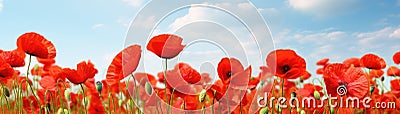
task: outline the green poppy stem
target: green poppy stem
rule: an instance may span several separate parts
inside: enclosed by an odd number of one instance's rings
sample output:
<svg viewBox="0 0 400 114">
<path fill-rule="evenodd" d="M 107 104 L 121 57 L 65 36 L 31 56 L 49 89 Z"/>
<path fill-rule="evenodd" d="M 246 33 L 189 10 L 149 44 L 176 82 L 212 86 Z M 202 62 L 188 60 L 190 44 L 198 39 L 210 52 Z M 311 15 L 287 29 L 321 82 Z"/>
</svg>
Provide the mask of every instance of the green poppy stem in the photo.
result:
<svg viewBox="0 0 400 114">
<path fill-rule="evenodd" d="M 84 106 L 85 114 L 89 113 L 87 112 L 86 103 L 85 91 L 82 85 L 83 84 L 80 84 L 81 90 L 82 88 L 83 100 Z"/>
<path fill-rule="evenodd" d="M 167 89 L 167 85 L 166 81 L 168 66 L 168 60 L 169 59 L 165 58 L 165 62 L 164 77 L 164 83 L 165 87 L 164 90 L 165 94 L 164 92 L 167 103 L 168 102 L 166 106 L 166 110 L 167 114 L 169 113 L 169 110 L 168 105 L 170 105 L 168 101 L 170 100 L 168 100 Z"/>
<path fill-rule="evenodd" d="M 33 95 L 37 101 L 39 105 L 40 106 L 41 106 L 40 101 L 36 95 L 33 89 L 31 84 L 30 84 L 28 80 L 29 80 L 28 75 L 29 77 L 29 72 L 31 63 L 32 55 L 29 55 L 28 64 L 26 74 L 26 79 L 25 80 L 27 84 L 28 84 L 31 91 Z M 26 91 L 27 95 L 28 95 L 28 93 L 30 92 Z"/>
<path fill-rule="evenodd" d="M 284 95 L 284 82 L 285 82 L 284 78 L 281 78 L 281 83 L 282 81 L 281 88 L 281 93 L 282 97 L 286 97 Z M 278 109 L 279 113 L 282 114 L 282 111 L 279 111 L 279 109 Z"/>
<path fill-rule="evenodd" d="M 230 88 L 226 87 L 226 97 L 228 109 L 229 114 L 230 112 L 230 106 L 229 95 L 228 91 L 229 89 Z"/>
</svg>

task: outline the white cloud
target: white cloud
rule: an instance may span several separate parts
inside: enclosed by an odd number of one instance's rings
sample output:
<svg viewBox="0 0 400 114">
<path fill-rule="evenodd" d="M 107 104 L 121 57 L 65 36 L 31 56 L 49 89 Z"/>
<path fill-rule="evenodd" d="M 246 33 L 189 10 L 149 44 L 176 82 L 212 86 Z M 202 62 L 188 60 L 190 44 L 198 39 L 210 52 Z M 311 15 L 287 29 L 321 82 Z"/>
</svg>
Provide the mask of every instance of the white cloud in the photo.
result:
<svg viewBox="0 0 400 114">
<path fill-rule="evenodd" d="M 391 38 L 400 38 L 400 28 L 394 31 L 392 31 L 394 32 L 389 35 Z"/>
<path fill-rule="evenodd" d="M 293 49 L 301 56 L 306 60 L 307 64 L 307 68 L 313 75 L 317 67 L 315 64 L 317 61 L 323 58 L 330 58 L 330 62 L 334 63 L 341 62 L 347 58 L 354 57 L 360 57 L 365 54 L 369 53 L 373 53 L 377 54 L 382 57 L 386 60 L 391 60 L 392 54 L 400 49 L 398 42 L 400 42 L 400 38 L 391 38 L 397 36 L 400 30 L 400 26 L 397 27 L 388 27 L 380 29 L 374 31 L 364 32 L 348 32 L 342 31 L 335 29 L 329 29 L 318 31 L 296 31 L 288 29 L 285 29 L 278 33 L 274 34 L 274 42 L 278 49 Z"/>
<path fill-rule="evenodd" d="M 215 11 L 203 8 L 199 7 L 192 7 L 190 8 L 189 9 L 188 14 L 182 17 L 176 19 L 170 26 L 171 30 L 174 31 L 178 29 L 184 25 L 188 23 L 195 22 L 193 21 L 200 20 L 206 20 L 211 17 L 208 15 L 211 15 L 215 13 L 210 13 L 210 10 L 211 12 L 215 12 Z"/>
<path fill-rule="evenodd" d="M 122 0 L 123 2 L 129 5 L 134 7 L 138 7 L 142 5 L 144 1 L 145 0 Z"/>
<path fill-rule="evenodd" d="M 189 43 L 197 39 L 201 39 L 214 42 L 217 45 L 222 46 L 219 48 L 213 48 L 205 54 L 201 56 L 195 56 L 195 55 L 203 53 L 197 53 L 191 52 L 190 56 L 194 56 L 197 57 L 195 58 L 191 57 L 191 61 L 197 58 L 200 58 L 207 54 L 206 59 L 218 58 L 214 62 L 218 63 L 221 57 L 227 56 L 238 58 L 244 64 L 250 64 L 256 66 L 263 64 L 266 59 L 259 59 L 264 57 L 259 57 L 268 55 L 259 53 L 268 53 L 268 49 L 273 49 L 272 41 L 260 41 L 260 39 L 265 40 L 271 40 L 271 38 L 266 36 L 270 34 L 263 34 L 266 32 L 261 23 L 255 15 L 260 15 L 257 11 L 264 12 L 277 12 L 277 10 L 273 8 L 257 9 L 250 3 L 243 3 L 243 1 L 239 1 L 236 3 L 228 2 L 206 3 L 201 3 L 204 5 L 208 5 L 215 6 L 230 12 L 230 14 L 221 10 L 216 10 L 215 8 L 201 7 L 194 5 L 188 9 L 186 14 L 177 18 L 170 22 L 164 23 L 170 26 L 165 30 L 160 28 L 162 31 L 173 32 L 180 35 L 184 38 L 184 43 Z M 253 38 L 252 34 L 257 37 L 258 42 L 267 42 L 272 44 L 266 46 L 258 47 Z M 243 21 L 248 27 L 252 29 L 250 33 L 241 21 Z M 203 46 L 201 52 L 213 46 Z M 216 52 L 221 52 L 221 50 L 226 51 L 226 53 L 216 54 Z M 258 52 L 259 48 L 263 48 L 264 51 Z M 239 17 L 242 20 L 238 20 L 235 16 Z M 184 52 L 185 55 L 189 53 Z M 205 43 L 200 45 L 206 45 Z M 253 15 L 255 16 L 248 16 Z"/>
<path fill-rule="evenodd" d="M 313 14 L 319 16 L 327 16 L 336 14 L 340 13 L 344 13 L 350 11 L 352 7 L 353 9 L 355 4 L 358 0 L 288 0 L 288 5 L 294 9 L 297 10 L 307 13 Z"/>
<path fill-rule="evenodd" d="M 360 39 L 359 42 L 361 45 L 366 46 L 371 46 L 371 45 L 376 43 L 379 40 L 386 39 L 384 38 L 389 38 L 390 33 L 392 33 L 393 29 L 394 28 L 389 27 L 385 27 L 387 28 L 384 28 L 380 30 L 371 32 L 357 33 L 354 34 L 356 37 Z"/>
<path fill-rule="evenodd" d="M 99 28 L 104 27 L 104 24 L 96 24 L 92 26 L 92 29 L 96 29 Z"/>
<path fill-rule="evenodd" d="M 304 44 L 312 42 L 313 43 L 318 45 L 322 45 L 331 42 L 336 41 L 342 38 L 344 38 L 348 36 L 348 34 L 342 31 L 319 31 L 315 32 L 311 31 L 291 31 L 288 29 L 285 30 L 275 35 L 275 39 L 274 40 L 277 44 L 278 45 L 283 43 L 283 45 L 285 41 L 289 41 L 294 40 L 298 42 L 296 43 Z M 294 34 L 289 34 L 292 33 Z"/>
<path fill-rule="evenodd" d="M 400 43 L 400 26 L 398 27 L 388 27 L 380 29 L 375 31 L 365 32 L 354 32 L 332 31 L 292 31 L 288 29 L 282 31 L 274 36 L 274 40 L 278 48 L 288 47 L 288 45 L 292 46 L 289 48 L 304 50 L 310 50 L 313 51 L 309 53 L 310 57 L 314 59 L 325 57 L 333 57 L 342 58 L 339 56 L 342 56 L 359 53 L 360 54 L 364 54 L 368 52 L 383 52 L 393 50 L 399 50 L 399 46 L 396 46 L 399 41 Z M 391 50 L 385 50 L 389 48 Z"/>
<path fill-rule="evenodd" d="M 3 7 L 3 0 L 0 0 L 0 11 L 2 11 Z"/>
<path fill-rule="evenodd" d="M 332 52 L 332 51 L 334 47 L 335 46 L 333 46 L 329 44 L 327 45 L 323 45 L 314 49 L 312 53 L 308 56 L 311 56 L 309 57 L 315 60 L 317 60 L 321 58 L 324 58 L 324 55 L 326 55 Z"/>
</svg>

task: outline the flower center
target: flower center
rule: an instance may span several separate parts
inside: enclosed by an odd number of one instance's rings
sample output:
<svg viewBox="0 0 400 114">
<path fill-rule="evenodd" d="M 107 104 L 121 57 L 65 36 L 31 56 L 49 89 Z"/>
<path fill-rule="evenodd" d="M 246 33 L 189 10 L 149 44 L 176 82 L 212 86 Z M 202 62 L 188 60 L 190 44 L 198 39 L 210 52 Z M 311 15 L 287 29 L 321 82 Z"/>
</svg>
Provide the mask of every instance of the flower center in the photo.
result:
<svg viewBox="0 0 400 114">
<path fill-rule="evenodd" d="M 227 72 L 226 74 L 229 79 L 232 75 L 232 72 Z"/>
<path fill-rule="evenodd" d="M 283 69 L 283 73 L 285 73 L 289 71 L 290 70 L 290 66 L 289 65 L 285 65 L 281 68 Z"/>
</svg>

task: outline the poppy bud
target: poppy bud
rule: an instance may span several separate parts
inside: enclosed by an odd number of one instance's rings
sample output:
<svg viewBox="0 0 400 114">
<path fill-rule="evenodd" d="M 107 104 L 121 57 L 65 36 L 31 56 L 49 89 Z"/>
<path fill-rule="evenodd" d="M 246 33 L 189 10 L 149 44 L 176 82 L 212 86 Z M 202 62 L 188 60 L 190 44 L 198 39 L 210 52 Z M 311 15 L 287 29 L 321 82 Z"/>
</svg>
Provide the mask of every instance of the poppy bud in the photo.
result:
<svg viewBox="0 0 400 114">
<path fill-rule="evenodd" d="M 303 109 L 302 111 L 301 109 L 300 114 L 306 114 L 306 113 Z"/>
<path fill-rule="evenodd" d="M 298 109 L 296 110 L 299 114 L 302 110 L 299 108 L 297 108 Z"/>
<path fill-rule="evenodd" d="M 269 110 L 268 111 L 268 107 L 266 107 L 262 108 L 259 112 L 259 114 L 268 114 Z"/>
<path fill-rule="evenodd" d="M 381 78 L 381 81 L 384 81 L 385 79 L 383 75 Z"/>
<path fill-rule="evenodd" d="M 146 82 L 145 85 L 145 90 L 147 94 L 152 95 L 152 92 L 153 90 L 150 83 L 148 82 Z"/>
<path fill-rule="evenodd" d="M 330 107 L 330 114 L 334 114 L 334 108 L 332 107 Z"/>
<path fill-rule="evenodd" d="M 3 87 L 3 91 L 5 96 L 10 97 L 10 91 L 5 87 Z"/>
<path fill-rule="evenodd" d="M 206 96 L 206 90 L 203 89 L 200 93 L 199 96 L 199 101 L 202 102 L 203 102 Z"/>
<path fill-rule="evenodd" d="M 59 108 L 57 112 L 57 114 L 64 114 L 63 109 L 61 108 Z"/>
<path fill-rule="evenodd" d="M 99 93 L 103 92 L 102 91 L 102 83 L 99 81 L 97 81 L 96 84 L 96 88 Z"/>
<path fill-rule="evenodd" d="M 39 69 L 39 65 L 37 64 L 36 63 L 34 67 L 33 68 L 35 72 L 36 70 L 36 73 Z"/>
<path fill-rule="evenodd" d="M 68 101 L 72 100 L 70 98 L 70 94 L 69 90 L 65 90 L 64 92 L 64 96 L 67 100 Z"/>
<path fill-rule="evenodd" d="M 320 93 L 318 91 L 314 91 L 314 97 L 318 100 L 320 100 Z"/>
<path fill-rule="evenodd" d="M 118 102 L 118 105 L 121 106 L 122 106 L 123 102 L 124 101 L 120 99 Z"/>
<path fill-rule="evenodd" d="M 57 112 L 57 114 L 68 114 L 69 113 L 67 109 L 59 108 Z"/>
</svg>

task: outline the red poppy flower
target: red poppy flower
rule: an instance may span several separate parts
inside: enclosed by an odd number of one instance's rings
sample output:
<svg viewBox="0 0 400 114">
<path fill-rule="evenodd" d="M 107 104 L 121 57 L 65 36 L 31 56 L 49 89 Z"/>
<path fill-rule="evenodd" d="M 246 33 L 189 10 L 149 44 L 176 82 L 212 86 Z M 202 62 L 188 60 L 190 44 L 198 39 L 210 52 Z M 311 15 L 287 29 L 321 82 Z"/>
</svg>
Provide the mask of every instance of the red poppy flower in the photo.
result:
<svg viewBox="0 0 400 114">
<path fill-rule="evenodd" d="M 89 114 L 106 114 L 106 112 L 104 108 L 100 99 L 99 95 L 91 95 L 90 102 L 88 109 Z"/>
<path fill-rule="evenodd" d="M 56 50 L 53 44 L 42 36 L 42 35 L 39 34 L 34 32 L 29 32 L 31 33 L 26 33 L 22 35 L 18 38 L 17 43 L 18 48 L 23 50 L 24 51 L 28 54 L 41 58 L 55 58 L 56 56 Z"/>
<path fill-rule="evenodd" d="M 117 54 L 114 58 L 107 71 L 106 78 L 109 84 L 114 84 L 119 83 L 120 79 L 121 80 L 130 74 L 135 71 L 139 63 L 141 55 L 142 49 L 141 51 L 141 46 L 137 45 L 133 45 L 126 48 Z"/>
<path fill-rule="evenodd" d="M 318 66 L 323 66 L 327 64 L 329 62 L 329 58 L 325 58 L 320 60 L 316 63 Z"/>
<path fill-rule="evenodd" d="M 147 49 L 152 52 L 158 56 L 162 58 L 166 58 L 168 59 L 176 57 L 183 49 L 186 46 L 181 44 L 183 39 L 181 37 L 171 34 L 162 34 L 152 38 L 149 42 L 147 46 Z"/>
<path fill-rule="evenodd" d="M 395 90 L 400 91 L 400 79 L 394 79 L 396 80 L 391 80 L 390 82 L 391 86 L 391 90 Z"/>
<path fill-rule="evenodd" d="M 40 111 L 39 104 L 37 100 L 36 100 L 34 96 L 31 96 L 27 97 L 23 97 L 23 107 L 26 112 L 26 113 L 35 114 L 39 113 Z"/>
<path fill-rule="evenodd" d="M 393 60 L 395 64 L 400 64 L 400 52 L 398 52 L 393 55 Z"/>
<path fill-rule="evenodd" d="M 109 88 L 109 91 L 112 93 L 116 93 L 120 92 L 120 87 L 119 89 L 120 85 L 119 87 L 118 83 L 113 84 L 109 84 L 107 80 L 103 80 L 101 81 L 103 85 L 102 89 L 103 88 Z M 106 96 L 107 98 L 108 94 L 108 91 L 102 91 L 102 94 Z"/>
<path fill-rule="evenodd" d="M 361 68 L 351 66 L 343 64 L 330 64 L 326 66 L 325 65 L 324 76 L 323 74 L 324 82 L 325 82 L 328 94 L 334 96 L 338 95 L 337 90 L 338 86 L 342 86 L 346 87 L 347 91 L 347 95 L 351 97 L 356 97 L 361 98 L 368 93 L 368 82 L 366 76 L 366 75 L 362 70 Z"/>
<path fill-rule="evenodd" d="M 50 69 L 48 68 L 51 67 L 54 63 L 55 65 L 55 59 L 54 58 L 46 59 L 41 58 L 37 58 L 37 61 L 42 64 L 44 65 L 44 69 L 46 70 Z"/>
<path fill-rule="evenodd" d="M 260 80 L 261 77 L 255 77 L 257 78 L 252 77 L 249 81 L 248 86 L 248 88 L 252 90 L 255 89 L 256 89 L 257 85 L 259 84 Z"/>
<path fill-rule="evenodd" d="M 240 62 L 240 61 L 234 58 L 224 58 L 219 62 L 217 70 L 219 78 L 225 83 L 223 84 L 229 84 L 229 80 L 232 76 L 236 74 L 244 71 L 244 68 Z"/>
<path fill-rule="evenodd" d="M 363 56 L 360 60 L 360 62 L 361 66 L 371 69 L 384 69 L 386 67 L 386 63 L 385 63 L 384 59 L 381 58 L 374 54 L 367 54 Z"/>
<path fill-rule="evenodd" d="M 25 55 L 24 51 L 23 51 L 19 49 L 14 49 L 16 50 L 8 51 L 1 51 L 0 49 L 0 58 L 1 56 L 4 60 L 5 61 L 11 65 L 11 67 L 20 67 L 25 66 L 25 59 L 26 55 Z"/>
<path fill-rule="evenodd" d="M 186 70 L 182 70 L 182 67 L 178 69 L 179 65 L 178 64 L 175 68 L 175 69 L 167 71 L 166 81 L 167 83 L 167 88 L 173 90 L 171 89 L 175 89 L 176 90 L 174 95 L 180 96 L 184 96 L 184 94 L 195 94 L 199 92 L 200 90 L 197 89 L 197 88 L 202 85 L 195 85 L 195 84 L 200 81 L 201 78 L 199 73 L 194 73 L 198 71 L 196 71 L 192 69 L 193 71 L 188 70 L 191 68 L 183 68 Z M 193 82 L 190 78 L 186 78 L 190 80 L 187 81 L 183 78 L 186 77 L 190 77 L 184 75 L 195 75 L 193 76 L 189 76 L 194 78 Z M 191 83 L 188 82 L 192 81 L 191 82 Z M 197 82 L 195 82 L 196 80 Z"/>
<path fill-rule="evenodd" d="M 321 86 L 315 85 L 308 83 L 303 85 L 305 86 L 297 91 L 299 92 L 297 92 L 300 96 L 305 97 L 314 96 L 314 91 L 316 91 L 320 92 L 321 96 L 322 95 L 324 94 L 320 91 L 323 89 Z"/>
<path fill-rule="evenodd" d="M 370 70 L 370 73 L 369 74 L 371 78 L 380 78 L 382 75 L 383 77 L 384 71 L 382 70 Z"/>
<path fill-rule="evenodd" d="M 316 72 L 316 74 L 321 75 L 324 73 L 324 68 L 318 68 Z"/>
<path fill-rule="evenodd" d="M 301 80 L 303 81 L 308 79 L 312 76 L 311 75 L 310 73 L 306 71 L 306 72 L 303 73 L 300 77 Z"/>
<path fill-rule="evenodd" d="M 44 78 L 43 76 L 39 83 L 41 87 L 47 90 L 54 90 L 56 86 L 56 81 L 53 77 L 49 76 L 45 76 Z"/>
<path fill-rule="evenodd" d="M 84 84 L 88 89 L 89 92 L 87 93 L 90 98 L 90 103 L 88 109 L 89 114 L 104 114 L 106 113 L 103 106 L 101 101 L 100 98 L 98 91 L 97 91 L 94 78 L 89 78 Z"/>
<path fill-rule="evenodd" d="M 259 74 L 260 80 L 266 80 L 273 77 L 273 75 L 271 71 L 270 72 L 271 69 L 266 66 L 260 66 L 260 70 L 261 70 Z"/>
<path fill-rule="evenodd" d="M 198 98 L 199 100 L 198 95 L 187 95 L 183 98 L 185 102 L 185 109 L 188 110 L 195 110 L 200 108 L 200 100 L 199 102 Z"/>
<path fill-rule="evenodd" d="M 195 84 L 200 85 L 204 85 L 211 82 L 212 80 L 212 78 L 211 78 L 209 73 L 203 73 L 199 74 L 201 75 L 201 80 L 197 83 Z"/>
<path fill-rule="evenodd" d="M 178 63 L 175 67 L 174 71 L 175 70 L 180 72 L 178 72 L 181 77 L 187 82 L 190 84 L 194 84 L 200 81 L 201 79 L 200 73 L 199 73 L 188 64 L 184 63 Z"/>
<path fill-rule="evenodd" d="M 211 96 L 216 100 L 220 100 L 224 95 L 226 91 L 226 89 L 227 87 L 223 84 L 221 80 L 216 80 L 218 81 L 214 82 L 215 83 L 211 85 L 210 89 L 207 90 L 207 95 Z M 215 95 L 214 93 L 215 91 Z"/>
<path fill-rule="evenodd" d="M 55 63 L 55 62 L 54 58 L 46 59 L 41 58 L 37 58 L 37 61 L 42 64 L 45 65 L 51 65 Z"/>
<path fill-rule="evenodd" d="M 250 83 L 251 79 L 252 69 L 250 65 L 246 70 L 240 62 L 240 61 L 234 58 L 223 58 L 219 63 L 217 68 L 219 77 L 222 81 L 224 85 L 228 85 L 231 84 L 230 87 L 236 89 L 242 89 L 240 90 L 246 89 L 250 89 L 255 88 L 253 87 L 257 85 L 253 85 L 259 83 L 255 80 L 257 83 L 253 82 Z"/>
<path fill-rule="evenodd" d="M 14 72 L 13 68 L 9 65 L 11 64 L 9 64 L 0 57 L 0 81 L 6 82 L 7 80 L 13 76 Z"/>
<path fill-rule="evenodd" d="M 162 83 L 164 83 L 164 72 L 159 72 L 158 74 L 157 72 L 158 81 Z"/>
<path fill-rule="evenodd" d="M 134 92 L 140 91 L 138 93 L 139 97 L 140 96 L 139 98 L 144 101 L 150 100 L 149 99 L 154 92 L 149 93 L 149 91 L 145 89 L 151 89 L 152 91 L 156 89 L 153 89 L 153 87 L 156 87 L 157 81 L 153 75 L 145 73 L 135 73 L 134 76 L 137 82 L 135 82 L 132 80 L 127 83 L 129 84 L 126 84 L 128 92 L 131 95 L 136 95 L 138 94 Z M 149 82 L 152 88 L 147 88 L 145 87 L 147 82 Z M 138 82 L 139 82 L 139 85 L 135 84 Z M 145 88 L 143 89 L 137 89 L 139 88 Z M 123 83 L 125 83 L 124 81 Z"/>
<path fill-rule="evenodd" d="M 48 76 L 49 74 L 46 70 L 45 71 L 43 67 L 39 67 L 31 69 L 31 74 L 37 76 L 43 76 L 41 77 L 45 76 Z"/>
<path fill-rule="evenodd" d="M 57 75 L 63 71 L 63 69 L 62 68 L 56 65 L 51 65 L 53 66 L 48 66 L 48 68 L 46 69 L 43 67 L 38 67 L 31 70 L 31 74 L 34 75 L 43 77 L 47 76 L 51 76 L 52 77 L 56 80 L 60 79 L 64 81 L 65 81 L 66 76 L 65 78 L 65 76 L 59 77 L 62 75 Z"/>
<path fill-rule="evenodd" d="M 393 102 L 395 103 L 395 107 L 387 109 L 382 109 L 378 111 L 381 111 L 381 113 L 386 113 L 384 112 L 391 113 L 399 113 L 398 110 L 399 107 L 400 109 L 400 100 L 398 99 L 400 96 L 400 91 L 396 90 L 392 90 L 394 91 L 390 91 L 383 94 L 379 97 L 377 98 L 380 99 L 376 102 L 382 102 L 380 103 L 386 102 L 384 103 Z M 371 106 L 373 105 L 375 104 L 371 104 Z"/>
<path fill-rule="evenodd" d="M 93 64 L 89 61 L 86 64 L 85 60 L 77 65 L 77 70 L 68 68 L 64 68 L 63 71 L 64 72 L 59 73 L 59 77 L 65 77 L 71 82 L 75 84 L 79 84 L 84 83 L 87 79 L 92 78 L 98 73 L 97 69 L 95 69 Z"/>
<path fill-rule="evenodd" d="M 387 71 L 387 75 L 390 76 L 400 76 L 400 69 L 395 66 L 390 66 Z"/>
<path fill-rule="evenodd" d="M 231 76 L 232 77 L 228 80 L 229 81 L 224 83 L 229 83 L 229 82 L 231 83 L 230 87 L 234 89 L 246 90 L 247 89 L 253 89 L 257 86 L 258 82 L 257 80 L 251 80 L 252 69 L 250 65 L 247 69 L 241 72 L 239 72 Z"/>
<path fill-rule="evenodd" d="M 271 69 L 275 69 L 275 75 L 281 78 L 290 79 L 295 79 L 299 77 L 306 72 L 306 63 L 304 59 L 298 55 L 297 55 L 295 51 L 291 50 L 276 50 L 272 52 L 267 56 L 267 64 Z"/>
<path fill-rule="evenodd" d="M 314 96 L 315 91 L 316 91 L 321 95 L 319 96 L 323 96 L 323 94 L 321 90 L 323 90 L 323 88 L 321 86 L 315 85 L 308 83 L 303 85 L 305 86 L 304 87 L 297 90 L 298 95 L 302 97 L 312 97 L 316 98 L 318 96 Z M 316 108 L 318 107 L 313 105 L 315 104 L 309 104 L 308 102 L 304 102 L 305 103 L 304 108 L 307 111 L 311 111 L 318 110 L 319 112 L 323 112 L 324 108 L 325 107 Z M 318 105 L 321 104 L 321 100 L 318 100 L 316 101 Z M 310 105 L 310 107 L 307 106 Z M 304 101 L 300 101 L 302 102 Z"/>
<path fill-rule="evenodd" d="M 360 67 L 361 66 L 360 63 L 360 59 L 358 58 L 348 58 L 350 59 L 345 59 L 347 60 L 343 61 L 343 64 L 352 65 L 355 67 Z"/>
</svg>

